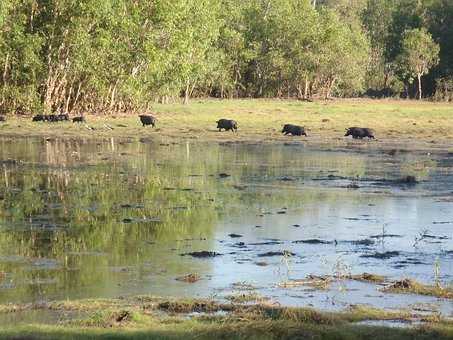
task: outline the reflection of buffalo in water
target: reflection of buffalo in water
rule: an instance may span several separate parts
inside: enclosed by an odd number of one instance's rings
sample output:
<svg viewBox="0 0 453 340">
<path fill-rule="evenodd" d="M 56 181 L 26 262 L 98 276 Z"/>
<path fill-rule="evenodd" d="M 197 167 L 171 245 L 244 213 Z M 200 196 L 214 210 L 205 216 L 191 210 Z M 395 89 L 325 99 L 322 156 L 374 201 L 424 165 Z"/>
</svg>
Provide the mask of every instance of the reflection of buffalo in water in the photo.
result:
<svg viewBox="0 0 453 340">
<path fill-rule="evenodd" d="M 140 120 L 143 126 L 144 127 L 148 125 L 152 125 L 150 126 L 155 127 L 156 122 L 156 118 L 150 115 L 139 115 Z"/>
<path fill-rule="evenodd" d="M 301 135 L 307 136 L 306 131 L 305 133 L 305 128 L 301 126 L 290 124 L 285 124 L 283 127 L 282 133 L 283 133 L 286 135 L 290 134 L 294 136 L 303 136 Z"/>
<path fill-rule="evenodd" d="M 237 122 L 233 120 L 225 119 L 221 119 L 217 121 L 217 127 L 219 130 L 220 132 L 223 128 L 226 131 L 230 130 L 234 133 L 237 129 Z"/>
<path fill-rule="evenodd" d="M 351 136 L 355 139 L 362 139 L 366 137 L 371 138 L 369 139 L 374 139 L 374 132 L 373 130 L 368 128 L 351 127 L 347 129 L 345 136 Z"/>
</svg>

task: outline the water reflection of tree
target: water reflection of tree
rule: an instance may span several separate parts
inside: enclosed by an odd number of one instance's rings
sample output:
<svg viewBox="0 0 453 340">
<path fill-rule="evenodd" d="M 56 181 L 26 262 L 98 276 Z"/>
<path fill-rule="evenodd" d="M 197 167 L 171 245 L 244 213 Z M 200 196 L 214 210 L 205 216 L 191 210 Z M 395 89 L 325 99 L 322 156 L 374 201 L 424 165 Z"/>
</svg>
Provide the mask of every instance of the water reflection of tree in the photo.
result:
<svg viewBox="0 0 453 340">
<path fill-rule="evenodd" d="M 3 197 L 0 210 L 0 222 L 5 231 L 0 233 L 0 255 L 7 256 L 13 254 L 21 257 L 1 261 L 0 270 L 15 273 L 15 282 L 20 285 L 15 291 L 14 296 L 29 296 L 43 293 L 36 291 L 37 287 L 44 289 L 71 289 L 71 285 L 83 286 L 109 279 L 109 266 L 132 266 L 142 263 L 144 259 L 155 259 L 161 257 L 147 241 L 160 243 L 197 234 L 208 236 L 217 214 L 207 189 L 199 193 L 188 191 L 166 191 L 165 187 L 185 187 L 187 180 L 182 177 L 183 169 L 160 168 L 152 163 L 133 160 L 125 163 L 108 154 L 109 159 L 97 165 L 91 165 L 93 159 L 84 155 L 85 164 L 77 166 L 71 156 L 75 148 L 68 147 L 67 143 L 45 143 L 21 152 L 26 163 L 9 166 L 0 186 Z M 58 259 L 58 266 L 54 268 L 45 263 L 40 267 L 31 265 L 34 259 Z M 56 285 L 20 284 L 45 281 L 56 277 Z M 107 256 L 87 256 L 83 254 L 95 252 L 107 253 Z M 37 163 L 36 152 L 43 152 L 39 159 L 45 161 Z M 176 267 L 181 266 L 176 260 L 172 265 Z M 132 219 L 131 223 L 123 223 L 127 219 Z M 107 154 L 102 151 L 99 159 Z"/>
<path fill-rule="evenodd" d="M 151 144 L 108 141 L 91 142 L 80 140 L 24 140 L 18 143 L 0 143 L 4 148 L 0 153 L 4 160 L 13 156 L 22 162 L 3 166 L 4 175 L 0 180 L 0 193 L 3 198 L 0 202 L 0 256 L 18 255 L 13 259 L 0 261 L 0 270 L 13 274 L 17 288 L 9 291 L 1 299 L 17 299 L 50 294 L 79 291 L 86 287 L 102 290 L 118 277 L 109 267 L 135 267 L 140 271 L 146 261 L 161 264 L 169 274 L 189 270 L 177 257 L 170 258 L 163 253 L 180 246 L 179 240 L 196 237 L 207 237 L 205 248 L 213 248 L 213 227 L 223 214 L 239 215 L 246 209 L 259 209 L 263 207 L 298 206 L 319 200 L 334 202 L 344 198 L 338 192 L 324 193 L 304 189 L 300 181 L 307 177 L 325 176 L 327 172 L 317 173 L 321 169 L 333 171 L 336 175 L 365 174 L 368 168 L 367 160 L 362 156 L 311 153 L 282 146 L 262 150 L 257 147 L 228 147 L 202 144 L 164 147 Z M 300 179 L 297 183 L 281 183 L 280 176 L 293 176 Z M 219 172 L 233 174 L 229 179 L 218 179 Z M 35 259 L 43 259 L 42 265 L 32 264 Z M 197 270 L 210 270 L 208 265 Z M 176 255 L 185 249 L 176 249 Z"/>
</svg>

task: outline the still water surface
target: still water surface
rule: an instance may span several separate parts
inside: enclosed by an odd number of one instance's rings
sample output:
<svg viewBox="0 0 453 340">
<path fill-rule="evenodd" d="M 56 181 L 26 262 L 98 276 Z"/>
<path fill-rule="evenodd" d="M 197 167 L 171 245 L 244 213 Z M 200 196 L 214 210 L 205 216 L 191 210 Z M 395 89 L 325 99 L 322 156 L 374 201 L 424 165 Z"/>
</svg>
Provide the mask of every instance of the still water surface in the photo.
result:
<svg viewBox="0 0 453 340">
<path fill-rule="evenodd" d="M 409 277 L 428 283 L 434 282 L 434 266 L 440 266 L 440 279 L 444 285 L 453 283 L 453 155 L 396 152 L 388 154 L 375 151 L 317 150 L 300 144 L 282 145 L 247 145 L 194 143 L 166 144 L 139 142 L 26 139 L 0 139 L 0 303 L 117 296 L 132 294 L 151 294 L 160 296 L 223 297 L 237 291 L 238 283 L 253 285 L 259 293 L 283 304 L 301 306 L 310 305 L 326 309 L 340 309 L 351 303 L 369 303 L 379 307 L 399 307 L 421 303 L 432 305 L 451 316 L 451 303 L 433 298 L 381 293 L 375 286 L 357 282 L 341 283 L 329 291 L 279 288 L 279 283 L 313 274 L 317 275 L 372 272 L 396 279 Z M 196 251 L 216 252 L 220 256 L 205 259 L 195 258 L 187 254 Z M 198 274 L 202 280 L 192 284 L 174 279 L 190 273 Z M 396 180 L 414 174 L 421 182 L 415 185 L 401 184 Z"/>
</svg>

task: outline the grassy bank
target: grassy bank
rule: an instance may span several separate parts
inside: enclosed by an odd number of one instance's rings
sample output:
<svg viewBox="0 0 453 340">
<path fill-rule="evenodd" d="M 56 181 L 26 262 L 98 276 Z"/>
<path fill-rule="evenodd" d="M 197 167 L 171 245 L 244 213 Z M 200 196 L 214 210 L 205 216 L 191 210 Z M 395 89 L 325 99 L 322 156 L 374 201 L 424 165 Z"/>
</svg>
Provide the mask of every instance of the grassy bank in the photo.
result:
<svg viewBox="0 0 453 340">
<path fill-rule="evenodd" d="M 348 100 L 309 102 L 289 100 L 195 100 L 190 105 L 174 104 L 164 105 L 156 104 L 153 108 L 153 113 L 158 119 L 157 129 L 142 128 L 135 114 L 119 114 L 112 116 L 87 116 L 88 125 L 67 123 L 32 123 L 30 117 L 17 118 L 11 117 L 6 124 L 0 125 L 0 135 L 9 136 L 80 137 L 86 138 L 95 137 L 116 137 L 153 139 L 161 142 L 185 139 L 205 141 L 263 142 L 300 140 L 316 144 L 325 143 L 342 145 L 351 144 L 379 146 L 406 144 L 412 147 L 417 141 L 422 148 L 453 147 L 453 108 L 452 104 L 411 101 L 369 100 Z M 377 141 L 370 143 L 359 141 L 352 142 L 343 137 L 345 128 L 351 126 L 363 126 L 375 129 Z M 308 128 L 309 138 L 287 137 L 281 135 L 281 126 L 286 123 L 302 124 Z M 220 118 L 230 118 L 238 121 L 239 129 L 237 135 L 230 132 L 217 133 L 215 121 Z"/>
<path fill-rule="evenodd" d="M 322 313 L 310 309 L 296 308 L 286 308 L 264 305 L 219 304 L 212 301 L 199 300 L 183 301 L 172 301 L 149 297 L 135 297 L 124 299 L 72 301 L 35 305 L 9 305 L 0 307 L 0 319 L 7 315 L 11 321 L 15 314 L 23 314 L 32 311 L 37 311 L 41 314 L 57 315 L 59 320 L 56 324 L 31 322 L 27 323 L 19 322 L 0 323 L 0 339 L 18 338 L 23 339 L 90 339 L 94 338 L 151 339 L 280 339 L 306 338 L 315 339 L 414 339 L 449 339 L 453 338 L 453 323 L 437 317 L 419 317 L 403 311 L 386 311 L 361 307 L 354 307 L 344 313 Z M 402 322 L 415 321 L 423 321 L 423 325 L 412 328 L 399 328 L 368 326 L 357 322 L 371 320 L 390 320 Z"/>
</svg>

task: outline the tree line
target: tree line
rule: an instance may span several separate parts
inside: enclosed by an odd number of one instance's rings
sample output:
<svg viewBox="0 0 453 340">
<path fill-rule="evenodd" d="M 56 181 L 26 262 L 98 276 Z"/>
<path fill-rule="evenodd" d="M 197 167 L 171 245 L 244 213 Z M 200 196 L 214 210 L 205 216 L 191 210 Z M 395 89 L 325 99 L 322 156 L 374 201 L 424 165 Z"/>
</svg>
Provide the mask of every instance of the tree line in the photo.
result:
<svg viewBox="0 0 453 340">
<path fill-rule="evenodd" d="M 369 95 L 374 96 L 430 97 L 449 101 L 453 96 L 453 2 L 447 0 L 162 0 L 1 0 L 0 6 L 0 113 L 63 112 L 112 112 L 149 109 L 156 101 L 164 103 L 181 100 L 187 103 L 191 97 L 245 98 L 266 97 L 288 97 L 304 99 Z"/>
</svg>

